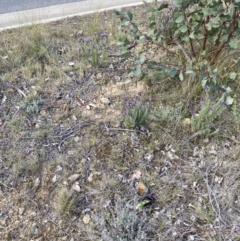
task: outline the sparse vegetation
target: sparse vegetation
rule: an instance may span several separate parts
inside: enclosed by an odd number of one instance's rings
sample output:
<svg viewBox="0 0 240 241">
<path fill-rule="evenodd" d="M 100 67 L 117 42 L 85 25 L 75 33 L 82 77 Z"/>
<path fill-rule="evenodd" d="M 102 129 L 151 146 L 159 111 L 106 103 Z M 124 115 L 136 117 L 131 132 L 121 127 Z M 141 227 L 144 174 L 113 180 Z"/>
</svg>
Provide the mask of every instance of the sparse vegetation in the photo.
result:
<svg viewBox="0 0 240 241">
<path fill-rule="evenodd" d="M 118 11 L 110 11 L 82 17 L 75 17 L 52 23 L 1 31 L 0 71 L 0 240 L 87 240 L 118 241 L 239 240 L 239 212 L 240 208 L 239 167 L 239 70 L 238 27 L 239 1 L 219 1 L 211 0 L 192 1 L 185 0 L 168 3 L 155 2 Z"/>
</svg>

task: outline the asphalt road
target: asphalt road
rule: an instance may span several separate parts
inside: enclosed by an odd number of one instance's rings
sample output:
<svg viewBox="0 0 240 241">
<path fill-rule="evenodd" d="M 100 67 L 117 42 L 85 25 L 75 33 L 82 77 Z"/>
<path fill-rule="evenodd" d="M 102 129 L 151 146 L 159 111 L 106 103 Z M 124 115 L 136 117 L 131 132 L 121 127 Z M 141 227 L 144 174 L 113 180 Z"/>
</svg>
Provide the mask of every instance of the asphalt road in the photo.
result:
<svg viewBox="0 0 240 241">
<path fill-rule="evenodd" d="M 143 0 L 0 0 L 0 31 L 7 29 L 19 27 L 26 25 L 29 25 L 33 23 L 44 23 L 61 19 L 74 16 L 79 15 L 91 14 L 97 11 L 102 11 L 106 10 L 113 9 L 125 6 L 133 6 L 138 5 L 143 3 Z M 148 0 L 146 1 L 152 2 L 152 0 Z"/>
<path fill-rule="evenodd" d="M 85 1 L 87 0 L 0 0 L 0 14 L 14 12 L 19 11 L 33 9 L 38 8 L 51 6 L 61 4 L 63 4 L 75 2 Z"/>
</svg>

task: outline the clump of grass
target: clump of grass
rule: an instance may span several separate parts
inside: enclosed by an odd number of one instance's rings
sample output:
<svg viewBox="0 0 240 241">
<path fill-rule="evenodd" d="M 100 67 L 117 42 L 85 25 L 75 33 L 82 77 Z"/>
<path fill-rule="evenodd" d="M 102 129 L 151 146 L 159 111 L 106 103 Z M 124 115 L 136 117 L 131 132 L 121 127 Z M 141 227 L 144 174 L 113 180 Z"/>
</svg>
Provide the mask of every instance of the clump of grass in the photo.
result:
<svg viewBox="0 0 240 241">
<path fill-rule="evenodd" d="M 154 111 L 157 113 L 154 113 L 154 119 L 155 119 L 162 124 L 172 123 L 175 124 L 177 123 L 182 119 L 183 115 L 183 103 L 177 103 L 176 105 L 172 106 L 161 106 L 157 109 Z"/>
<path fill-rule="evenodd" d="M 77 205 L 77 198 L 75 194 L 71 191 L 66 188 L 67 187 L 62 187 L 57 194 L 57 196 L 55 200 L 55 208 L 57 213 L 59 217 L 64 218 L 65 218 L 69 217 L 72 212 L 76 211 Z"/>
<path fill-rule="evenodd" d="M 232 106 L 231 107 L 231 113 L 233 117 L 233 119 L 238 131 L 239 131 L 240 125 L 240 114 L 238 106 L 239 107 L 237 100 L 235 95 Z"/>
<path fill-rule="evenodd" d="M 123 112 L 124 122 L 125 126 L 130 129 L 134 129 L 140 127 L 140 126 L 145 124 L 150 111 L 149 110 L 149 106 L 147 102 L 150 100 L 148 99 L 144 100 L 142 97 L 141 93 L 139 93 L 138 96 L 130 97 L 125 97 L 124 102 Z"/>
<path fill-rule="evenodd" d="M 109 64 L 107 50 L 108 38 L 108 34 L 103 32 L 102 33 L 94 32 L 93 37 L 89 36 L 84 38 L 83 37 L 79 38 L 80 46 L 79 51 L 81 59 L 82 58 L 88 61 L 94 68 L 99 67 L 105 67 Z"/>
<path fill-rule="evenodd" d="M 211 98 L 209 95 L 208 91 L 206 91 L 206 96 L 201 98 L 200 100 L 200 104 L 197 110 L 190 113 L 192 114 L 191 121 L 191 128 L 193 132 L 200 131 L 204 133 L 209 133 L 210 129 L 210 124 L 212 124 L 223 112 L 226 108 L 226 106 L 224 100 L 225 96 L 224 94 L 219 98 Z M 210 88 L 207 85 L 206 89 Z"/>
</svg>

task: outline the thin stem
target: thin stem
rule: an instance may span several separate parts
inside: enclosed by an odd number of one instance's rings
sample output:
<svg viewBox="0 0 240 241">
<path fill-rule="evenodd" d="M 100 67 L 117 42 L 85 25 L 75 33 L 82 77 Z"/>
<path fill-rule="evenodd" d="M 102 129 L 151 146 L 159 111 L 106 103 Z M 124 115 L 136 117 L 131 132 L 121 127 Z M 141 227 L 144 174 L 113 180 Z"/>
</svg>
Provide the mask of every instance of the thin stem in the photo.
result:
<svg viewBox="0 0 240 241">
<path fill-rule="evenodd" d="M 212 64 L 216 59 L 225 46 L 226 44 L 230 39 L 235 31 L 237 30 L 238 26 L 237 16 L 239 15 L 239 12 L 236 12 L 236 10 L 234 10 L 234 14 L 233 27 L 228 36 L 228 37 L 227 41 L 225 41 L 220 45 L 218 50 L 217 50 L 212 58 L 209 63 L 210 64 Z"/>
<path fill-rule="evenodd" d="M 193 46 L 193 42 L 191 38 L 189 38 L 190 43 L 191 51 L 193 57 L 196 57 L 195 51 Z M 187 16 L 186 17 L 186 12 L 184 12 L 184 18 L 186 23 L 188 23 Z M 188 31 L 189 36 L 191 34 L 191 30 L 190 30 L 189 26 L 187 26 L 188 30 Z"/>
<path fill-rule="evenodd" d="M 204 39 L 202 48 L 203 52 L 206 48 L 207 38 L 208 37 L 207 32 L 206 24 L 208 23 L 210 18 L 209 19 L 209 15 L 205 21 L 205 22 L 203 26 L 204 30 Z"/>
</svg>

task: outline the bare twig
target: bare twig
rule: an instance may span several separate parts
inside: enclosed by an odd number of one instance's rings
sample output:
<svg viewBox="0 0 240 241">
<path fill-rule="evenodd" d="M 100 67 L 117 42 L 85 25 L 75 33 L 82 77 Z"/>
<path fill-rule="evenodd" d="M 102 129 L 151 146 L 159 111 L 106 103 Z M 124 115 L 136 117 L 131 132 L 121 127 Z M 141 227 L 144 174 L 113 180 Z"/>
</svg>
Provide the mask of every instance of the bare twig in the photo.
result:
<svg viewBox="0 0 240 241">
<path fill-rule="evenodd" d="M 209 197 L 210 203 L 212 207 L 212 208 L 218 217 L 224 224 L 225 226 L 226 224 L 226 223 L 223 219 L 221 215 L 220 207 L 215 194 L 211 187 L 210 188 L 208 177 L 209 168 L 207 168 L 206 173 L 206 178 L 203 177 L 203 178 L 205 181 L 207 186 Z M 215 208 L 213 204 L 213 200 L 214 199 L 215 204 L 216 208 Z M 212 195 L 213 197 L 213 199 L 212 200 Z"/>
<path fill-rule="evenodd" d="M 22 91 L 17 87 L 13 85 L 7 84 L 6 85 L 6 86 L 14 89 L 18 91 L 18 93 L 26 98 L 27 97 L 23 91 Z"/>
</svg>

